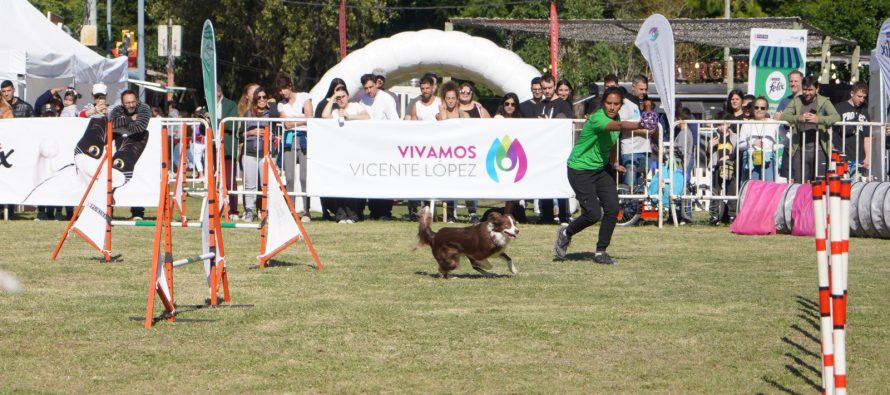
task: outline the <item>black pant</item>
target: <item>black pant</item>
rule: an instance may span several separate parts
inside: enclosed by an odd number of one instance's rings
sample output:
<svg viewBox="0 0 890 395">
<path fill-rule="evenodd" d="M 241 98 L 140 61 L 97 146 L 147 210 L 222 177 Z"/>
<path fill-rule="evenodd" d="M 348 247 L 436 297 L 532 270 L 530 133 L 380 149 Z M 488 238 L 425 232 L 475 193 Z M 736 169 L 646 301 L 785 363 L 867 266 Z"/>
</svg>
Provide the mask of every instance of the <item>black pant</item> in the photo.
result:
<svg viewBox="0 0 890 395">
<path fill-rule="evenodd" d="M 553 199 L 539 199 L 539 206 L 541 214 L 540 213 L 541 222 L 548 224 L 554 222 L 553 207 L 554 209 Z M 568 222 L 572 219 L 569 210 L 569 203 L 568 199 L 563 198 L 561 199 L 557 199 L 557 206 L 559 210 L 558 219 L 559 217 L 559 222 Z"/>
<path fill-rule="evenodd" d="M 609 246 L 617 221 L 617 217 L 619 209 L 615 175 L 605 169 L 595 170 L 575 170 L 568 167 L 568 180 L 575 193 L 581 209 L 581 215 L 573 220 L 568 226 L 566 231 L 569 236 L 573 235 L 603 219 L 599 231 L 599 237 L 596 247 L 597 251 L 603 251 Z"/>
<path fill-rule="evenodd" d="M 371 219 L 375 219 L 388 218 L 392 216 L 391 212 L 393 205 L 393 200 L 389 199 L 368 199 L 368 207 L 370 212 L 369 215 Z"/>
<path fill-rule="evenodd" d="M 828 155 L 823 149 L 819 142 L 809 142 L 799 146 L 793 157 L 791 166 L 795 183 L 807 182 L 815 179 L 818 171 L 818 175 L 824 176 L 827 169 Z M 800 161 L 803 155 L 803 169 Z"/>
</svg>

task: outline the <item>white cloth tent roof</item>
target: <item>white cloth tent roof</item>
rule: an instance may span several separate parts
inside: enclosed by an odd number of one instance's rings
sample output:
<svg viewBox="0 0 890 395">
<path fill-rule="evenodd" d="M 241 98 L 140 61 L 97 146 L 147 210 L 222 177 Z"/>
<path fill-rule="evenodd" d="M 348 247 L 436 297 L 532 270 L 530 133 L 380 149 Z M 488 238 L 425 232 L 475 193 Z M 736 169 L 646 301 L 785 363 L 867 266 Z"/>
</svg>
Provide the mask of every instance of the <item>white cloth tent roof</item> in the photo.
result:
<svg viewBox="0 0 890 395">
<path fill-rule="evenodd" d="M 24 70 L 7 69 L 21 67 L 20 62 L 0 62 L 0 75 L 24 74 L 28 77 L 52 79 L 73 78 L 75 82 L 82 84 L 90 84 L 101 81 L 107 84 L 127 82 L 127 59 L 123 57 L 112 59 L 106 59 L 80 43 L 52 23 L 38 10 L 25 0 L 3 0 L 4 34 L 0 35 L 0 54 L 20 57 L 23 53 L 25 59 Z"/>
</svg>

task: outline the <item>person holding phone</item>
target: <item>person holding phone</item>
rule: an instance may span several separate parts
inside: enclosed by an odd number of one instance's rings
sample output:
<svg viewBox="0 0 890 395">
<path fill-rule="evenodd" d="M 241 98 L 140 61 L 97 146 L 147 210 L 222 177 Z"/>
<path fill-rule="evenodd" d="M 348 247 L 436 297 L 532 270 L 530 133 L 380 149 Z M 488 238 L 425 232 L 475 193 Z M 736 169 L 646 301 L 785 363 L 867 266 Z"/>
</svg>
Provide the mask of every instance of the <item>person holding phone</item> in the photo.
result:
<svg viewBox="0 0 890 395">
<path fill-rule="evenodd" d="M 781 115 L 781 120 L 786 121 L 796 126 L 792 131 L 791 154 L 792 158 L 791 169 L 795 183 L 807 182 L 820 175 L 824 175 L 826 170 L 831 147 L 829 147 L 829 127 L 834 123 L 840 121 L 840 117 L 830 100 L 824 96 L 818 95 L 819 83 L 815 76 L 807 76 L 802 81 L 802 89 L 801 94 L 793 99 L 791 103 Z"/>
<path fill-rule="evenodd" d="M 101 82 L 93 85 L 92 90 L 92 94 L 95 102 L 87 104 L 79 113 L 78 116 L 84 118 L 98 118 L 107 117 L 109 109 L 107 103 L 107 86 Z"/>
</svg>

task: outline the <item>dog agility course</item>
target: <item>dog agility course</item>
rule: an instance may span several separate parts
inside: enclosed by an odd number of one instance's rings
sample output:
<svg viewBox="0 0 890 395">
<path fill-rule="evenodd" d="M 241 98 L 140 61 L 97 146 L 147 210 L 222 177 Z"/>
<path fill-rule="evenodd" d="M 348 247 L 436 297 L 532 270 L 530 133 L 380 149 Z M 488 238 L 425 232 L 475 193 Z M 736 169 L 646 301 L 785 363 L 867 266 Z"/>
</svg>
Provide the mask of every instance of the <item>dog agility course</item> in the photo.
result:
<svg viewBox="0 0 890 395">
<path fill-rule="evenodd" d="M 428 249 L 415 249 L 416 221 L 365 222 L 344 232 L 343 226 L 315 220 L 309 229 L 325 268 L 319 272 L 306 248 L 287 249 L 262 270 L 255 261 L 259 232 L 223 228 L 232 301 L 254 307 L 206 309 L 206 276 L 199 264 L 176 268 L 177 322 L 159 322 L 150 330 L 143 329 L 147 269 L 151 260 L 152 232 L 140 227 L 115 227 L 115 247 L 121 258 L 110 263 L 79 241 L 67 245 L 55 263 L 48 259 L 64 223 L 17 221 L 1 224 L 0 241 L 5 248 L 0 271 L 15 273 L 22 285 L 20 293 L 0 295 L 0 365 L 0 391 L 82 392 L 100 388 L 105 392 L 144 392 L 161 387 L 172 392 L 193 392 L 199 388 L 217 392 L 353 392 L 756 393 L 816 393 L 821 383 L 820 311 L 812 238 L 784 236 L 748 237 L 731 235 L 726 227 L 689 226 L 664 231 L 650 225 L 616 232 L 612 249 L 621 265 L 608 267 L 592 264 L 589 252 L 570 253 L 566 262 L 550 260 L 553 225 L 525 225 L 508 252 L 520 269 L 516 276 L 483 277 L 464 261 L 451 280 L 441 280 Z M 885 313 L 890 305 L 886 248 L 880 239 L 855 239 L 850 245 L 847 368 L 850 392 L 881 393 L 886 389 L 890 345 Z M 172 228 L 177 251 L 200 251 L 202 238 L 196 230 Z M 577 246 L 594 245 L 596 231 L 572 241 Z M 190 218 L 198 218 L 199 200 L 192 198 Z M 145 375 L 163 366 L 164 374 Z M 493 272 L 508 273 L 500 263 Z"/>
</svg>

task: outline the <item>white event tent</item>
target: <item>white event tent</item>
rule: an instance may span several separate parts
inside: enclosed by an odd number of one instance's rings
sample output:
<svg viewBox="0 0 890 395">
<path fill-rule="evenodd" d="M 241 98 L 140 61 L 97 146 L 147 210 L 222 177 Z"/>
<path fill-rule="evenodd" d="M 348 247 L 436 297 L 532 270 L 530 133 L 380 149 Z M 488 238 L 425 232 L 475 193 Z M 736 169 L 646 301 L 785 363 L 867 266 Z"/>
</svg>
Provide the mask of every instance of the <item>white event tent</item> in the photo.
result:
<svg viewBox="0 0 890 395">
<path fill-rule="evenodd" d="M 123 57 L 111 59 L 104 58 L 79 42 L 48 20 L 46 16 L 25 0 L 3 0 L 4 26 L 4 34 L 0 35 L 0 80 L 10 80 L 17 84 L 16 94 L 33 104 L 33 100 L 47 89 L 54 86 L 74 85 L 84 97 L 78 105 L 85 104 L 90 94 L 91 85 L 97 82 L 102 82 L 108 85 L 109 102 L 114 102 L 118 92 L 126 88 L 127 78 L 127 59 Z"/>
</svg>

